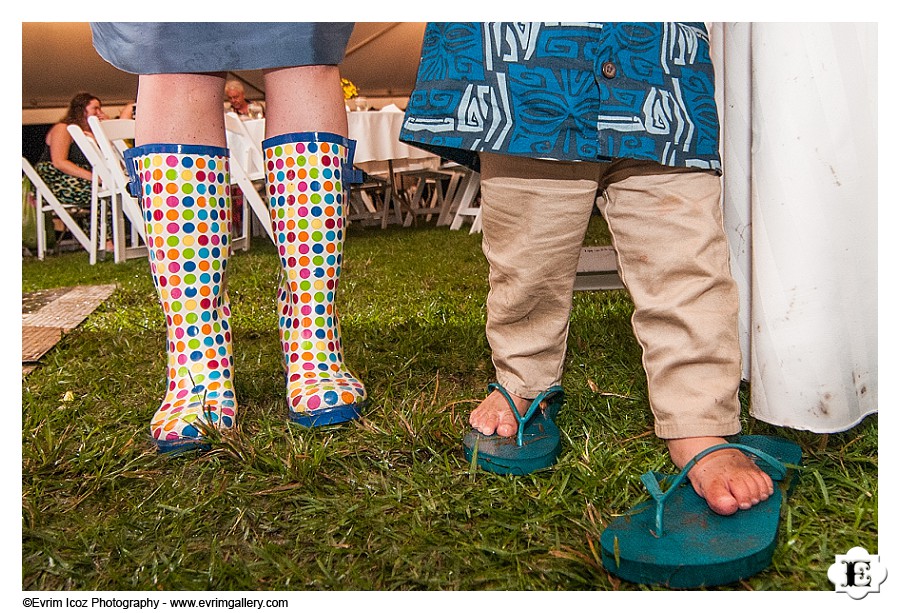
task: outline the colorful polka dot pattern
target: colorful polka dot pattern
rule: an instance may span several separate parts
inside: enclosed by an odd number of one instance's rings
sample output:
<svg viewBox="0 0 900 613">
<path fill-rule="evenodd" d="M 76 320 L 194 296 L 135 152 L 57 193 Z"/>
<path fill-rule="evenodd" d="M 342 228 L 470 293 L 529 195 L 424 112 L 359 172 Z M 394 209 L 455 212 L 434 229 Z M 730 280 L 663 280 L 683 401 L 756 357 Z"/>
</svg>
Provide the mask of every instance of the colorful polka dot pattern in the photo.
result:
<svg viewBox="0 0 900 613">
<path fill-rule="evenodd" d="M 165 314 L 167 327 L 168 385 L 164 400 L 151 421 L 151 433 L 161 451 L 202 440 L 204 427 L 231 428 L 234 424 L 237 409 L 232 379 L 233 364 L 230 313 L 225 280 L 230 247 L 231 225 L 229 174 L 227 157 L 177 153 L 152 153 L 152 145 L 142 147 L 149 152 L 134 159 L 141 184 L 151 271 Z"/>
<path fill-rule="evenodd" d="M 344 234 L 344 198 L 341 170 L 347 154 L 345 146 L 327 142 L 294 142 L 265 147 L 267 190 L 274 235 L 283 271 L 283 278 L 278 298 L 280 331 L 287 377 L 287 398 L 289 410 L 293 413 L 309 415 L 360 403 L 366 396 L 364 386 L 344 367 L 340 332 L 334 301 L 341 269 Z"/>
</svg>

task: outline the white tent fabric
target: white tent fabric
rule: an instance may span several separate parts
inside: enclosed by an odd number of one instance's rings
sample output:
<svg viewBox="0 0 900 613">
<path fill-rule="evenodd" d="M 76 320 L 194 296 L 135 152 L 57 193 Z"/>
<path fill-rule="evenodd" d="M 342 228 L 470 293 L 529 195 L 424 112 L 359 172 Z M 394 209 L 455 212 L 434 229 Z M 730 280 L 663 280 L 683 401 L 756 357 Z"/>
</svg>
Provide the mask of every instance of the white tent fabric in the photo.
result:
<svg viewBox="0 0 900 613">
<path fill-rule="evenodd" d="M 733 271 L 741 290 L 741 328 L 745 378 L 751 382 L 751 415 L 767 423 L 822 433 L 847 430 L 878 409 L 877 332 L 877 25 L 854 23 L 714 23 L 710 26 L 722 119 L 725 223 L 731 246 Z"/>
<path fill-rule="evenodd" d="M 22 92 L 23 124 L 52 124 L 61 116 L 73 94 L 85 90 L 99 97 L 113 116 L 121 106 L 136 99 L 138 76 L 119 71 L 101 58 L 93 48 L 90 25 L 86 22 L 22 22 Z M 349 41 L 344 60 L 340 66 L 341 74 L 355 84 L 361 94 L 380 107 L 390 103 L 404 105 L 415 83 L 425 26 L 425 22 L 357 22 Z M 263 70 L 245 70 L 228 74 L 244 82 L 249 100 L 264 98 Z"/>
</svg>

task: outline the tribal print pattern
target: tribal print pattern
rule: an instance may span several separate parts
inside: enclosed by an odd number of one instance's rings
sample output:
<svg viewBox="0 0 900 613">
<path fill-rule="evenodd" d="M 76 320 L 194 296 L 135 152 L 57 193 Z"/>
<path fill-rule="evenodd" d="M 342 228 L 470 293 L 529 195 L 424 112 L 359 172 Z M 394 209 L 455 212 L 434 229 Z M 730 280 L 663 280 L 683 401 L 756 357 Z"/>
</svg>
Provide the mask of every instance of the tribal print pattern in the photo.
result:
<svg viewBox="0 0 900 613">
<path fill-rule="evenodd" d="M 416 89 L 410 99 L 400 139 L 477 169 L 477 151 L 572 161 L 607 161 L 617 158 L 646 159 L 668 165 L 719 170 L 717 113 L 714 97 L 714 78 L 707 31 L 702 23 L 432 23 L 426 27 Z"/>
</svg>

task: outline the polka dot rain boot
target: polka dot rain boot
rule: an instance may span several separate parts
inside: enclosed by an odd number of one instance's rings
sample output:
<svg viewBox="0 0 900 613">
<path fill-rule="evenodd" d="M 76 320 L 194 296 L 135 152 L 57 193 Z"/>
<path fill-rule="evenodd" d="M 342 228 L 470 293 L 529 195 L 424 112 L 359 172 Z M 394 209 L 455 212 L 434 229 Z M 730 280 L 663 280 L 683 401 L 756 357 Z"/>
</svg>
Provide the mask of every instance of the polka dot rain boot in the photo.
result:
<svg viewBox="0 0 900 613">
<path fill-rule="evenodd" d="M 340 332 L 334 302 L 341 270 L 344 233 L 344 212 L 345 198 L 343 182 L 352 152 L 351 141 L 335 134 L 317 132 L 285 134 L 263 141 L 265 157 L 267 192 L 275 239 L 282 267 L 283 276 L 278 298 L 280 335 L 284 354 L 289 417 L 292 422 L 309 427 L 340 423 L 358 418 L 366 396 L 364 386 L 344 367 Z"/>
<path fill-rule="evenodd" d="M 209 146 L 150 144 L 128 150 L 132 173 L 131 192 L 139 194 L 146 222 L 150 269 L 165 314 L 167 329 L 167 390 L 162 403 L 151 420 L 151 435 L 160 453 L 176 453 L 207 447 L 205 434 L 212 428 L 224 430 L 234 427 L 237 408 L 234 391 L 230 310 L 226 290 L 226 270 L 230 247 L 231 225 L 230 194 L 227 149 Z"/>
</svg>

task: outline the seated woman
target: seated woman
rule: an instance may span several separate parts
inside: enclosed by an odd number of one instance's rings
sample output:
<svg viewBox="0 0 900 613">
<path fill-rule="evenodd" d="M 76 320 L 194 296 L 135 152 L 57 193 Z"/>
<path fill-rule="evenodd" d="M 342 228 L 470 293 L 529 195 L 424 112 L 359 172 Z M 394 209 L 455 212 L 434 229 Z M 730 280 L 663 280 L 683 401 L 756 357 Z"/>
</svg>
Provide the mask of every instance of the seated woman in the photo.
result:
<svg viewBox="0 0 900 613">
<path fill-rule="evenodd" d="M 77 93 L 71 101 L 66 115 L 50 129 L 45 139 L 45 149 L 35 168 L 59 200 L 66 204 L 90 204 L 92 171 L 91 166 L 81 150 L 73 140 L 67 128 L 71 124 L 76 124 L 87 134 L 93 138 L 88 123 L 88 117 L 93 116 L 104 118 L 100 100 L 89 93 Z"/>
</svg>

